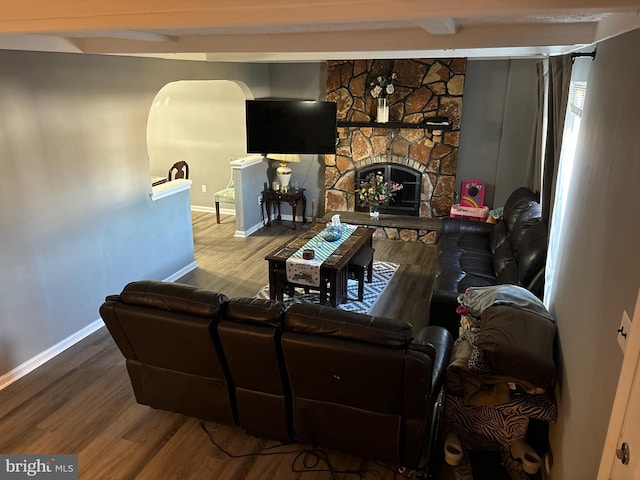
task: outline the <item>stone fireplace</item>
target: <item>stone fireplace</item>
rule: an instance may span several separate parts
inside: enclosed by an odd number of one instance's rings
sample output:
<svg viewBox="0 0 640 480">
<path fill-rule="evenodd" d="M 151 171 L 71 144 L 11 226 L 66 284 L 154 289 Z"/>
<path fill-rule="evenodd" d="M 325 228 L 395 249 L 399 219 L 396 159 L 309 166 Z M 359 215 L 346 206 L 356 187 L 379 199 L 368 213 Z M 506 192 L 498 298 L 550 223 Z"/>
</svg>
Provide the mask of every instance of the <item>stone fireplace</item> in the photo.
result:
<svg viewBox="0 0 640 480">
<path fill-rule="evenodd" d="M 412 193 L 405 208 L 392 208 L 386 213 L 430 218 L 448 216 L 453 203 L 466 59 L 451 59 L 379 60 L 328 61 L 327 100 L 336 102 L 338 107 L 338 142 L 336 155 L 325 155 L 325 211 L 355 211 L 362 210 L 355 197 L 355 187 L 360 171 L 373 168 L 391 172 L 390 164 L 397 165 L 398 172 L 411 173 L 413 185 L 407 189 Z M 396 72 L 395 91 L 389 96 L 390 122 L 410 123 L 412 128 L 366 124 L 375 120 L 375 100 L 370 93 L 372 84 L 378 76 L 386 76 Z M 441 131 L 412 127 L 430 117 L 447 117 L 453 126 L 450 131 Z M 359 122 L 356 127 L 348 122 Z"/>
</svg>

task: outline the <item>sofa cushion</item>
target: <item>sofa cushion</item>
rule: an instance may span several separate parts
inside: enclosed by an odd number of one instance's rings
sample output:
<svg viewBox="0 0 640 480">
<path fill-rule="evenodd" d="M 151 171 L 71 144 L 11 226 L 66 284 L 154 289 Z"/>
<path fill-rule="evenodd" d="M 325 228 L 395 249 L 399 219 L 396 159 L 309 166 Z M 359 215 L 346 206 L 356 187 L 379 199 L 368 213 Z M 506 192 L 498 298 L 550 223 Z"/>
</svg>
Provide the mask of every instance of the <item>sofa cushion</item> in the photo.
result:
<svg viewBox="0 0 640 480">
<path fill-rule="evenodd" d="M 523 215 L 527 215 L 530 211 L 536 212 L 538 203 L 534 201 L 524 201 L 524 200 L 514 205 L 510 210 L 509 214 L 504 216 L 504 221 L 509 232 L 511 232 L 518 221 Z"/>
<path fill-rule="evenodd" d="M 439 252 L 446 251 L 464 249 L 469 251 L 473 251 L 487 255 L 490 255 L 489 246 L 489 237 L 486 235 L 471 233 L 459 233 L 442 236 L 437 244 L 438 250 Z"/>
<path fill-rule="evenodd" d="M 272 300 L 255 298 L 232 298 L 229 302 L 226 309 L 226 318 L 241 323 L 268 324 L 275 326 L 279 326 L 284 312 L 284 306 L 276 300 Z"/>
<path fill-rule="evenodd" d="M 145 280 L 132 282 L 125 286 L 119 297 L 122 303 L 149 307 L 197 316 L 210 317 L 217 315 L 228 300 L 225 295 L 184 284 Z"/>
<path fill-rule="evenodd" d="M 506 223 L 503 221 L 499 221 L 495 226 L 489 237 L 489 248 L 491 253 L 494 254 L 501 246 L 505 241 L 508 241 L 508 236 L 509 234 L 506 227 Z"/>
<path fill-rule="evenodd" d="M 519 285 L 519 270 L 518 265 L 515 261 L 505 263 L 503 268 L 498 272 L 496 279 L 496 284 L 501 285 L 506 284 Z M 482 286 L 481 284 L 476 286 Z"/>
<path fill-rule="evenodd" d="M 506 238 L 500 245 L 493 254 L 492 261 L 493 266 L 495 274 L 498 275 L 510 264 L 518 264 L 512 248 L 509 238 Z"/>
<path fill-rule="evenodd" d="M 296 303 L 289 307 L 285 315 L 285 330 L 290 332 L 309 333 L 331 337 L 360 341 L 366 343 L 396 347 L 406 347 L 413 339 L 413 329 L 411 324 L 392 319 L 361 314 L 315 304 Z"/>
<path fill-rule="evenodd" d="M 503 209 L 503 216 L 512 216 L 512 209 L 518 204 L 534 202 L 538 201 L 538 196 L 532 191 L 526 187 L 519 187 L 510 194 L 505 203 Z"/>
<path fill-rule="evenodd" d="M 447 251 L 441 252 L 438 256 L 439 271 L 452 270 L 457 270 L 467 274 L 490 277 L 488 278 L 495 278 L 494 268 L 492 262 L 492 257 L 484 252 L 469 251 L 462 249 L 452 249 Z"/>
<path fill-rule="evenodd" d="M 546 221 L 541 220 L 530 227 L 522 237 L 518 243 L 518 248 L 516 254 L 518 264 L 520 284 L 531 291 L 537 296 L 541 297 L 541 285 L 534 286 L 534 282 L 544 276 L 544 271 L 546 259 L 548 243 L 548 230 Z"/>
<path fill-rule="evenodd" d="M 494 305 L 483 310 L 481 318 L 481 329 L 475 344 L 482 350 L 485 360 L 490 364 L 493 374 L 500 374 L 524 380 L 534 385 L 548 390 L 553 384 L 555 375 L 554 346 L 556 331 L 556 326 L 554 322 L 538 314 L 519 308 L 507 305 Z"/>
<path fill-rule="evenodd" d="M 509 239 L 515 255 L 517 256 L 518 250 L 521 246 L 522 240 L 526 235 L 529 229 L 541 220 L 538 218 L 533 218 L 522 221 L 518 221 L 514 226 L 513 230 L 511 231 Z"/>
</svg>

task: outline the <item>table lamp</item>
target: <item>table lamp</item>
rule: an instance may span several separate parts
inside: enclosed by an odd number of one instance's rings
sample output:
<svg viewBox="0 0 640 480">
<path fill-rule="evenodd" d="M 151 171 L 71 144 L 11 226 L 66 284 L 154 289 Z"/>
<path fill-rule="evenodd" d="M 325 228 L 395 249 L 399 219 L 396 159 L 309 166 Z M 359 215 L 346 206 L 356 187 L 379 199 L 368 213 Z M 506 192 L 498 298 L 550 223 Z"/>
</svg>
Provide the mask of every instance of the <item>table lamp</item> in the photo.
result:
<svg viewBox="0 0 640 480">
<path fill-rule="evenodd" d="M 281 188 L 286 191 L 288 187 L 291 176 L 291 169 L 288 165 L 288 163 L 296 163 L 300 162 L 300 157 L 296 154 L 268 154 L 267 158 L 281 162 L 278 168 L 277 166 L 276 172 Z"/>
</svg>

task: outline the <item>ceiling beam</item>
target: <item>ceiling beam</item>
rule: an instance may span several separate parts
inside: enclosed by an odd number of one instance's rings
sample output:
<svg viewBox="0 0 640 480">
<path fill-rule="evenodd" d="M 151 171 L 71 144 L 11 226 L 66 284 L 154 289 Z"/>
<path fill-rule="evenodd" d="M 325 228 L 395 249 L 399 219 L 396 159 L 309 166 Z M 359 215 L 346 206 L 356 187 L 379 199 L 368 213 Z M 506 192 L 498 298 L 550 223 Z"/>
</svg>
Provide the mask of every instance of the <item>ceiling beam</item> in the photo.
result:
<svg viewBox="0 0 640 480">
<path fill-rule="evenodd" d="M 419 28 L 400 29 L 302 33 L 271 35 L 210 35 L 182 36 L 172 43 L 154 42 L 136 42 L 118 38 L 89 38 L 77 39 L 77 44 L 86 53 L 176 53 L 183 52 L 240 53 L 244 52 L 259 53 L 323 52 L 330 56 L 332 52 L 358 51 L 367 52 L 384 52 L 426 50 L 451 50 L 455 49 L 571 45 L 591 44 L 595 39 L 596 23 L 579 23 L 575 24 L 502 25 L 463 27 L 454 35 L 432 35 Z"/>
<path fill-rule="evenodd" d="M 440 3 L 429 0 L 315 0 L 302 2 L 295 0 L 185 0 L 178 2 L 174 0 L 112 0 L 105 2 L 70 0 L 29 0 L 3 0 L 3 7 L 0 11 L 0 32 L 15 33 L 53 32 L 94 29 L 129 29 L 231 27 L 259 25 L 318 25 L 330 23 L 349 23 L 411 21 L 416 19 L 500 16 L 512 16 L 552 13 L 614 12 L 635 11 L 639 8 L 636 0 L 511 0 L 448 0 Z"/>
</svg>

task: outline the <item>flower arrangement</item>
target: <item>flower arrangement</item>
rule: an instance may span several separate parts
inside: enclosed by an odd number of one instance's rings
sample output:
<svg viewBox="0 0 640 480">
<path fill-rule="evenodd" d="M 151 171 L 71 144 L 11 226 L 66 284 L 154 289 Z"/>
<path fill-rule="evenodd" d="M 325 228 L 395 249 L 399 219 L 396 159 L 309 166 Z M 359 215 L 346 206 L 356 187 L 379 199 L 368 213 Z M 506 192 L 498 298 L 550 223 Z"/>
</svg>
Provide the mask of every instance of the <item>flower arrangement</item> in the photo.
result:
<svg viewBox="0 0 640 480">
<path fill-rule="evenodd" d="M 361 205 L 366 205 L 370 207 L 381 205 L 387 205 L 397 192 L 403 188 L 403 185 L 393 181 L 385 181 L 384 177 L 380 171 L 369 173 L 364 180 L 360 181 L 359 187 L 356 191 L 358 194 Z"/>
<path fill-rule="evenodd" d="M 391 75 L 385 76 L 378 76 L 375 82 L 370 83 L 372 87 L 371 94 L 374 98 L 385 98 L 389 95 L 394 94 L 395 88 L 393 82 L 397 77 L 396 73 L 392 73 Z"/>
</svg>

